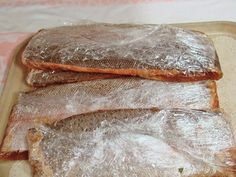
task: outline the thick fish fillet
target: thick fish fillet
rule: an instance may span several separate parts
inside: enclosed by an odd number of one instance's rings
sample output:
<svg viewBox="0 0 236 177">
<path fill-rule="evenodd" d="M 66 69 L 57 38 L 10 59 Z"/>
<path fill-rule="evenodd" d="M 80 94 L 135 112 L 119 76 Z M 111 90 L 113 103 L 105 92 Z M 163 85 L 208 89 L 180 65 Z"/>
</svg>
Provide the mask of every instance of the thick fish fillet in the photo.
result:
<svg viewBox="0 0 236 177">
<path fill-rule="evenodd" d="M 70 70 L 80 72 L 86 72 L 107 73 L 125 75 L 130 75 L 166 81 L 185 81 L 208 80 L 217 80 L 221 78 L 222 74 L 217 54 L 213 43 L 206 35 L 202 33 L 164 25 L 125 25 L 99 24 L 67 26 L 41 30 L 31 39 L 26 48 L 23 55 L 23 63 L 27 66 L 43 70 L 47 69 L 58 70 Z"/>
<path fill-rule="evenodd" d="M 115 79 L 110 79 L 79 82 L 81 83 L 66 84 L 41 88 L 31 92 L 25 93 L 21 93 L 18 99 L 18 103 L 14 106 L 11 114 L 3 143 L 1 149 L 2 152 L 27 151 L 28 149 L 25 137 L 28 128 L 31 128 L 34 124 L 43 120 L 52 121 L 59 120 L 74 115 L 99 110 L 134 108 L 150 108 L 154 107 L 163 108 L 176 108 L 199 109 L 211 109 L 218 108 L 218 99 L 216 91 L 216 86 L 214 81 L 206 81 L 190 83 L 177 83 L 156 81 L 136 78 L 119 78 Z"/>
<path fill-rule="evenodd" d="M 92 73 L 85 73 L 69 71 L 59 71 L 49 70 L 51 71 L 38 70 L 32 69 L 28 74 L 26 81 L 29 85 L 36 87 L 40 87 L 49 85 L 67 83 L 80 82 L 85 81 L 94 80 L 111 78 L 115 78 L 122 77 L 121 75 L 108 74 Z"/>
<path fill-rule="evenodd" d="M 117 176 L 142 177 L 146 176 L 161 177 L 191 177 L 195 176 L 214 177 L 236 176 L 236 150 L 234 138 L 229 125 L 224 118 L 224 114 L 220 112 L 208 112 L 193 110 L 183 110 L 177 109 L 160 111 L 148 109 L 137 109 L 135 110 L 114 110 L 95 112 L 71 117 L 50 125 L 42 125 L 37 128 L 30 129 L 28 134 L 29 152 L 29 159 L 34 171 L 34 177 L 78 177 L 82 176 L 95 177 L 108 177 Z"/>
</svg>

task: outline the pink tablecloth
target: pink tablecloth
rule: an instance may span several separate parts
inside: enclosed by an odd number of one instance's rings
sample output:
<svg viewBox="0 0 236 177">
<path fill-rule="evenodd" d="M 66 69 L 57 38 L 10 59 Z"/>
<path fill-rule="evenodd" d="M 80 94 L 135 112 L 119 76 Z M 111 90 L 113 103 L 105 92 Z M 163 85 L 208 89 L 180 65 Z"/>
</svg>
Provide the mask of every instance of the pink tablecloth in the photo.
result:
<svg viewBox="0 0 236 177">
<path fill-rule="evenodd" d="M 11 62 L 13 52 L 16 47 L 28 34 L 29 33 L 13 33 L 15 32 L 9 33 L 1 33 L 0 31 L 0 94 L 2 90 L 7 76 L 7 72 Z"/>
<path fill-rule="evenodd" d="M 236 21 L 236 0 L 169 0 L 96 0 L 50 0 L 0 0 L 0 80 L 0 94 L 4 85 L 8 68 L 11 61 L 12 52 L 19 42 L 23 40 L 28 33 L 36 31 L 41 28 L 78 23 L 83 19 L 103 22 L 128 23 L 132 22 L 137 23 L 175 23 L 184 22 L 207 21 L 218 21 L 222 20 L 231 21 Z"/>
</svg>

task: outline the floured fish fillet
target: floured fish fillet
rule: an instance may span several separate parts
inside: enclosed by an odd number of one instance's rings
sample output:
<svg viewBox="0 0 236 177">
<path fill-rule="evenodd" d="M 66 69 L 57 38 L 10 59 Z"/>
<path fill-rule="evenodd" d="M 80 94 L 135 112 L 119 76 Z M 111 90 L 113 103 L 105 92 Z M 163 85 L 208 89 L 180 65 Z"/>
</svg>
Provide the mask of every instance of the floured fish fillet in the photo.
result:
<svg viewBox="0 0 236 177">
<path fill-rule="evenodd" d="M 29 73 L 26 80 L 28 84 L 35 87 L 39 87 L 56 84 L 67 83 L 79 82 L 92 80 L 105 79 L 110 78 L 114 78 L 123 77 L 120 75 L 110 74 L 90 73 L 85 73 L 69 71 L 56 71 L 52 70 L 48 71 L 38 70 L 32 69 Z"/>
<path fill-rule="evenodd" d="M 208 80 L 217 80 L 221 78 L 222 74 L 217 54 L 213 43 L 206 35 L 202 33 L 164 25 L 126 25 L 100 24 L 96 24 L 69 26 L 65 26 L 54 28 L 41 30 L 31 39 L 26 48 L 23 55 L 23 63 L 30 67 L 44 70 L 49 69 L 56 70 L 54 69 L 68 70 L 80 72 L 86 72 L 107 73 L 125 75 L 141 76 L 146 78 L 167 81 L 185 81 Z"/>
<path fill-rule="evenodd" d="M 178 109 L 170 110 L 163 110 L 137 109 L 135 110 L 115 110 L 95 112 L 71 117 L 50 125 L 42 125 L 37 128 L 31 129 L 28 134 L 29 152 L 29 161 L 33 168 L 35 177 L 78 177 L 82 176 L 95 177 L 110 177 L 114 176 L 144 177 L 148 176 L 157 177 L 191 177 L 195 176 L 214 177 L 236 176 L 236 153 L 235 142 L 229 124 L 225 121 L 223 112 L 208 112 L 192 110 L 182 110 Z"/>
<path fill-rule="evenodd" d="M 2 152 L 20 151 L 19 153 L 29 150 L 28 149 L 25 137 L 28 128 L 30 128 L 36 123 L 42 121 L 53 121 L 62 119 L 74 115 L 99 110 L 104 110 L 128 108 L 150 108 L 154 107 L 161 108 L 176 108 L 199 109 L 211 109 L 218 108 L 218 99 L 216 91 L 216 86 L 214 81 L 206 81 L 190 83 L 177 83 L 156 81 L 136 78 L 118 78 L 116 79 L 110 79 L 91 81 L 87 81 L 71 84 L 66 84 L 41 88 L 31 92 L 25 93 L 21 93 L 18 99 L 18 103 L 14 106 L 11 114 L 3 143 L 1 149 Z"/>
</svg>

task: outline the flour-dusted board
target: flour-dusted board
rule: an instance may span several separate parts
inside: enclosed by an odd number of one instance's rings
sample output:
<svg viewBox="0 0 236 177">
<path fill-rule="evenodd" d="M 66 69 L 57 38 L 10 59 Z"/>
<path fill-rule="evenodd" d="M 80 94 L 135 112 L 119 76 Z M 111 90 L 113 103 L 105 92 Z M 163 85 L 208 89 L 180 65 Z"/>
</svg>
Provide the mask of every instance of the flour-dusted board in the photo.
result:
<svg viewBox="0 0 236 177">
<path fill-rule="evenodd" d="M 219 99 L 221 108 L 222 108 L 227 112 L 230 117 L 231 122 L 235 137 L 236 137 L 236 96 L 235 98 L 236 90 L 236 23 L 230 22 L 202 22 L 199 23 L 173 24 L 176 26 L 194 30 L 201 31 L 207 34 L 213 41 L 217 50 L 219 56 L 222 69 L 224 74 L 223 78 L 219 81 L 217 81 Z M 7 123 L 8 119 L 11 109 L 15 102 L 18 94 L 21 91 L 25 91 L 30 89 L 26 84 L 24 79 L 26 74 L 26 68 L 22 66 L 20 59 L 22 49 L 27 42 L 27 39 L 16 49 L 13 61 L 9 70 L 7 81 L 0 99 L 0 140 L 2 140 Z M 32 177 L 30 167 L 27 161 L 0 161 L 0 177 Z"/>
</svg>

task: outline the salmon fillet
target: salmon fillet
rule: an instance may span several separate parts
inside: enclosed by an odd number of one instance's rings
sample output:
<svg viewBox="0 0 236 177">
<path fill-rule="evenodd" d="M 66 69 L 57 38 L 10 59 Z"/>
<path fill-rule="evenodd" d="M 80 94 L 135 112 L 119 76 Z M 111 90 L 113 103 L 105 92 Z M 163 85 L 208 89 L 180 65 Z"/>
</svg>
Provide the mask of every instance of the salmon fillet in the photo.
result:
<svg viewBox="0 0 236 177">
<path fill-rule="evenodd" d="M 164 177 L 191 177 L 195 176 L 214 177 L 232 177 L 236 175 L 236 151 L 234 138 L 229 125 L 224 118 L 224 114 L 220 112 L 209 112 L 193 110 L 172 109 L 168 110 L 136 109 L 134 110 L 113 110 L 96 112 L 74 116 L 52 124 L 43 125 L 29 130 L 28 136 L 29 150 L 29 161 L 33 168 L 34 177 L 80 177 L 84 176 L 95 177 L 108 177 L 117 176 L 142 177 L 147 176 Z"/>
<path fill-rule="evenodd" d="M 52 86 L 37 89 L 37 90 L 19 94 L 18 103 L 14 106 L 11 113 L 6 131 L 4 140 L 1 147 L 2 157 L 0 155 L 0 158 L 5 158 L 4 153 L 14 152 L 25 153 L 28 149 L 25 137 L 28 129 L 33 127 L 34 124 L 43 121 L 55 121 L 74 115 L 99 110 L 104 110 L 128 108 L 150 108 L 154 107 L 163 108 L 209 109 L 214 109 L 219 107 L 216 89 L 215 81 L 206 81 L 190 83 L 178 83 L 157 81 L 135 78 L 130 78 L 126 78 L 106 79 L 102 80 L 88 81 L 77 83 Z"/>
<path fill-rule="evenodd" d="M 28 74 L 26 80 L 27 84 L 34 87 L 40 87 L 50 85 L 67 83 L 80 82 L 85 81 L 102 79 L 113 78 L 123 77 L 125 76 L 110 74 L 90 73 L 85 73 L 70 71 L 58 71 L 50 70 L 46 71 L 42 70 L 38 70 L 32 69 Z"/>
<path fill-rule="evenodd" d="M 146 78 L 167 81 L 186 81 L 209 80 L 217 80 L 221 78 L 222 74 L 217 54 L 212 41 L 204 34 L 199 32 L 186 30 L 170 26 L 162 25 L 125 25 L 101 24 L 97 24 L 66 26 L 40 30 L 29 42 L 23 54 L 23 63 L 32 68 L 58 70 L 69 70 L 79 72 L 88 72 L 105 73 L 138 76 Z"/>
</svg>

